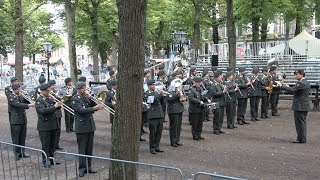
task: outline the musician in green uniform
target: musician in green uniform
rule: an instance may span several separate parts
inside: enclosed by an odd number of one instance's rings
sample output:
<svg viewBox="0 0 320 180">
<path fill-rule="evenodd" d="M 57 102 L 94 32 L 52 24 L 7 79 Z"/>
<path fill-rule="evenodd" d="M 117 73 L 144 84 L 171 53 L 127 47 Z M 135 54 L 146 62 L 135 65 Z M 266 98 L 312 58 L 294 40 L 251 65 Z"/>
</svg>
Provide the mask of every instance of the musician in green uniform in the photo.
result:
<svg viewBox="0 0 320 180">
<path fill-rule="evenodd" d="M 247 105 L 248 93 L 248 86 L 250 83 L 247 79 L 245 75 L 246 75 L 246 68 L 244 67 L 239 67 L 239 76 L 237 76 L 236 81 L 237 86 L 238 84 L 239 89 L 240 90 L 236 92 L 237 102 L 238 100 L 237 113 L 237 120 L 239 125 L 250 124 L 249 122 L 246 122 L 245 117 L 246 109 Z"/>
<path fill-rule="evenodd" d="M 105 104 L 112 109 L 115 110 L 115 104 L 113 103 L 116 103 L 116 96 L 117 82 L 118 81 L 114 80 L 110 82 L 111 90 L 107 91 L 106 95 Z M 113 124 L 114 115 L 110 112 L 110 123 Z"/>
<path fill-rule="evenodd" d="M 24 99 L 19 95 L 21 89 L 19 84 L 13 84 L 12 87 L 13 92 L 9 95 L 8 100 L 11 111 L 10 124 L 11 135 L 13 144 L 22 145 L 20 146 L 25 146 L 26 135 L 27 131 L 27 118 L 26 114 L 25 109 L 29 109 L 29 107 L 34 107 L 34 103 L 31 103 L 31 104 Z M 16 160 L 19 160 L 20 158 L 24 158 L 31 157 L 25 153 L 24 149 L 18 148 L 20 147 L 14 147 L 14 152 Z"/>
<path fill-rule="evenodd" d="M 161 104 L 160 103 L 160 99 L 162 98 L 163 94 L 162 90 L 156 91 L 155 88 L 155 80 L 149 80 L 147 81 L 148 89 L 144 95 L 144 102 L 148 103 L 151 106 L 148 110 L 148 114 L 149 134 L 149 146 L 150 152 L 151 154 L 155 154 L 158 152 L 165 152 L 159 148 L 159 146 L 162 134 L 164 116 Z"/>
<path fill-rule="evenodd" d="M 109 70 L 109 78 L 106 83 L 107 89 L 109 90 L 113 89 L 112 88 L 111 82 L 116 80 L 116 75 L 115 71 L 111 70 L 110 72 Z"/>
<path fill-rule="evenodd" d="M 221 133 L 225 133 L 222 130 L 222 126 L 224 117 L 225 101 L 225 94 L 227 91 L 227 90 L 226 86 L 222 84 L 221 77 L 222 79 L 222 73 L 219 71 L 218 71 L 214 73 L 214 80 L 211 87 L 210 91 L 212 101 L 216 103 L 218 103 L 218 108 L 213 111 L 214 115 L 213 122 L 213 133 L 217 135 L 220 135 Z"/>
<path fill-rule="evenodd" d="M 268 116 L 269 103 L 269 99 L 270 93 L 269 95 L 270 89 L 270 81 L 272 84 L 272 76 L 269 74 L 267 66 L 262 69 L 263 76 L 262 74 L 261 92 L 261 118 L 263 119 L 270 118 L 270 116 Z"/>
<path fill-rule="evenodd" d="M 71 98 L 70 96 L 75 95 L 73 94 L 75 90 L 73 86 L 72 85 L 72 79 L 69 77 L 64 80 L 65 84 L 64 89 L 65 87 L 66 93 L 66 94 L 69 98 L 68 99 L 65 103 L 68 107 L 71 107 Z M 73 132 L 74 120 L 74 116 L 66 110 L 64 110 L 65 120 L 65 124 L 66 132 L 69 133 Z"/>
<path fill-rule="evenodd" d="M 42 145 L 42 149 L 46 154 L 49 158 L 54 156 L 56 133 L 58 129 L 58 121 L 56 113 L 57 109 L 61 109 L 61 104 L 58 102 L 54 102 L 54 100 L 49 96 L 50 90 L 51 92 L 50 85 L 48 84 L 44 84 L 40 86 L 40 95 L 36 100 L 36 102 L 35 107 L 37 112 L 38 118 L 37 129 L 39 133 L 40 140 Z M 49 168 L 50 166 L 54 164 L 52 160 L 46 159 L 45 159 L 44 155 L 42 161 L 45 167 Z M 60 164 L 58 163 L 56 162 L 56 164 Z"/>
<path fill-rule="evenodd" d="M 78 154 L 88 155 L 92 155 L 93 151 L 94 136 L 94 132 L 96 128 L 93 115 L 94 111 L 97 111 L 103 109 L 103 107 L 101 104 L 95 105 L 86 95 L 86 84 L 83 82 L 79 82 L 74 86 L 77 90 L 77 94 L 72 97 L 71 101 L 71 105 L 74 110 L 75 124 L 75 131 L 77 139 L 78 149 Z M 87 161 L 85 157 L 79 157 L 79 176 L 82 177 L 87 173 L 96 173 L 96 170 L 92 169 L 91 164 L 91 158 L 87 158 Z M 88 162 L 88 168 L 87 166 L 87 162 Z"/>
<path fill-rule="evenodd" d="M 281 90 L 280 86 L 275 82 L 280 80 L 279 79 L 277 76 L 276 68 L 275 66 L 271 66 L 269 70 L 270 75 L 271 73 L 273 84 L 273 88 L 272 92 L 270 96 L 270 101 L 271 115 L 274 116 L 280 116 L 279 111 L 278 113 L 278 108 L 279 96 L 281 92 Z"/>
<path fill-rule="evenodd" d="M 212 81 L 211 81 L 209 76 L 209 72 L 206 68 L 205 70 L 204 68 L 202 76 L 203 80 L 202 82 L 203 86 L 202 85 L 203 90 L 208 90 L 209 92 L 212 85 Z M 204 122 L 209 121 L 211 121 L 209 117 L 210 111 L 210 110 L 206 105 L 204 108 L 204 114 L 203 112 L 204 118 Z M 207 98 L 210 98 L 210 93 L 208 93 L 204 96 L 207 96 Z"/>
<path fill-rule="evenodd" d="M 252 75 L 248 77 L 248 82 L 249 80 L 250 84 L 248 88 L 248 94 L 250 101 L 250 107 L 251 121 L 260 121 L 260 119 L 258 119 L 258 111 L 259 103 L 261 95 L 261 85 L 262 79 L 261 81 L 261 76 L 259 76 L 259 68 L 257 67 L 253 67 L 252 71 Z"/>
<path fill-rule="evenodd" d="M 230 129 L 236 128 L 238 127 L 234 125 L 234 121 L 236 108 L 236 91 L 239 90 L 237 85 L 235 84 L 234 79 L 234 75 L 231 71 L 226 73 L 226 78 L 225 82 L 224 82 L 227 88 L 226 106 L 227 124 L 227 128 Z"/>
<path fill-rule="evenodd" d="M 11 116 L 11 107 L 9 105 L 9 97 L 12 93 L 13 92 L 12 87 L 12 85 L 17 84 L 18 84 L 18 79 L 15 77 L 11 77 L 10 81 L 11 85 L 6 87 L 5 90 L 5 94 L 7 98 L 8 102 L 8 108 L 9 120 L 10 122 Z"/>
</svg>

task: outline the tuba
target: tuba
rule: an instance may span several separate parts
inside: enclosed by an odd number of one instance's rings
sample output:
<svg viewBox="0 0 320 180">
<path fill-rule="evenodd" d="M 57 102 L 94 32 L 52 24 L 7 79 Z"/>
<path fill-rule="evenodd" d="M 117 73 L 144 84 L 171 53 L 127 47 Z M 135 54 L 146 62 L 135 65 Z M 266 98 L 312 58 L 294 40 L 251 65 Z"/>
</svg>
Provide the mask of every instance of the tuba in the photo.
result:
<svg viewBox="0 0 320 180">
<path fill-rule="evenodd" d="M 171 81 L 170 86 L 175 87 L 176 90 L 179 91 L 180 97 L 180 102 L 182 102 L 187 101 L 187 97 L 184 93 L 184 90 L 182 89 L 183 87 L 183 82 L 185 82 L 181 79 L 175 79 Z"/>
</svg>

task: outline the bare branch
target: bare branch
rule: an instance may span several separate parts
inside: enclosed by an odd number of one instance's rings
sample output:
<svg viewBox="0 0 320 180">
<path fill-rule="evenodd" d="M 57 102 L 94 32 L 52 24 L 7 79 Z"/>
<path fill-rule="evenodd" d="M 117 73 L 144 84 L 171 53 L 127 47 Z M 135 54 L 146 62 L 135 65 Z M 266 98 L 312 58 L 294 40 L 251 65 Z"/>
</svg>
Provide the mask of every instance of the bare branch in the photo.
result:
<svg viewBox="0 0 320 180">
<path fill-rule="evenodd" d="M 21 17 L 23 22 L 27 20 L 32 14 L 34 12 L 43 5 L 45 4 L 45 2 L 41 2 L 43 3 L 38 4 L 35 8 L 30 11 L 24 16 Z"/>
</svg>

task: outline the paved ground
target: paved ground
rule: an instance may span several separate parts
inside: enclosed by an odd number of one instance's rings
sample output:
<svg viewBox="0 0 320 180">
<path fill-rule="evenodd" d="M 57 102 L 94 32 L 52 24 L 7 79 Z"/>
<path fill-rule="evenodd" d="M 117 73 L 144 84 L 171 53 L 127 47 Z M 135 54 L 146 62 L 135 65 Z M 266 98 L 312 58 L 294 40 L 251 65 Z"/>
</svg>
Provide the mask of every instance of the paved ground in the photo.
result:
<svg viewBox="0 0 320 180">
<path fill-rule="evenodd" d="M 308 131 L 307 144 L 295 144 L 291 143 L 296 137 L 290 101 L 280 101 L 280 117 L 275 117 L 259 122 L 249 122 L 252 124 L 243 126 L 233 130 L 224 129 L 227 133 L 219 136 L 212 134 L 212 121 L 205 122 L 203 135 L 206 139 L 202 141 L 193 141 L 190 131 L 191 129 L 187 122 L 187 113 L 184 114 L 183 126 L 181 142 L 185 145 L 177 148 L 170 147 L 168 125 L 168 121 L 164 125 L 164 130 L 160 146 L 166 152 L 155 155 L 150 155 L 148 148 L 148 142 L 142 142 L 140 146 L 140 161 L 145 162 L 176 167 L 181 169 L 187 178 L 191 179 L 195 173 L 199 171 L 212 172 L 225 175 L 250 179 L 319 179 L 320 175 L 320 127 L 319 112 L 310 112 L 307 119 Z M 110 135 L 110 126 L 107 113 L 102 111 L 95 114 L 97 129 L 95 135 L 94 154 L 98 156 L 109 156 L 111 146 Z M 27 115 L 29 120 L 26 146 L 40 148 L 40 143 L 36 127 L 37 117 L 34 109 L 29 109 Z M 7 105 L 6 98 L 1 91 L 0 100 L 0 105 L 1 109 L 0 114 L 1 119 L 0 134 L 2 141 L 11 142 L 11 138 L 8 120 Z M 75 134 L 70 134 L 65 132 L 63 123 L 60 145 L 68 152 L 77 152 L 77 148 Z M 106 168 L 98 163 L 94 165 L 99 169 Z M 147 134 L 143 137 L 147 139 Z"/>
</svg>

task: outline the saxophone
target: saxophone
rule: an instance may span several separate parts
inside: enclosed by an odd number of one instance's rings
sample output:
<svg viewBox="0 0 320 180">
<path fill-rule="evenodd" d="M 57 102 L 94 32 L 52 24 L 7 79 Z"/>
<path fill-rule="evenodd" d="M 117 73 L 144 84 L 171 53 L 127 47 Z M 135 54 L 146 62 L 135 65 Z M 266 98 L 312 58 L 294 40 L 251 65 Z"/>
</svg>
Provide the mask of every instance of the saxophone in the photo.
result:
<svg viewBox="0 0 320 180">
<path fill-rule="evenodd" d="M 269 83 L 268 85 L 269 89 L 268 91 L 267 89 L 268 94 L 271 94 L 273 90 L 273 85 L 272 76 L 270 74 L 267 76 Z"/>
</svg>

